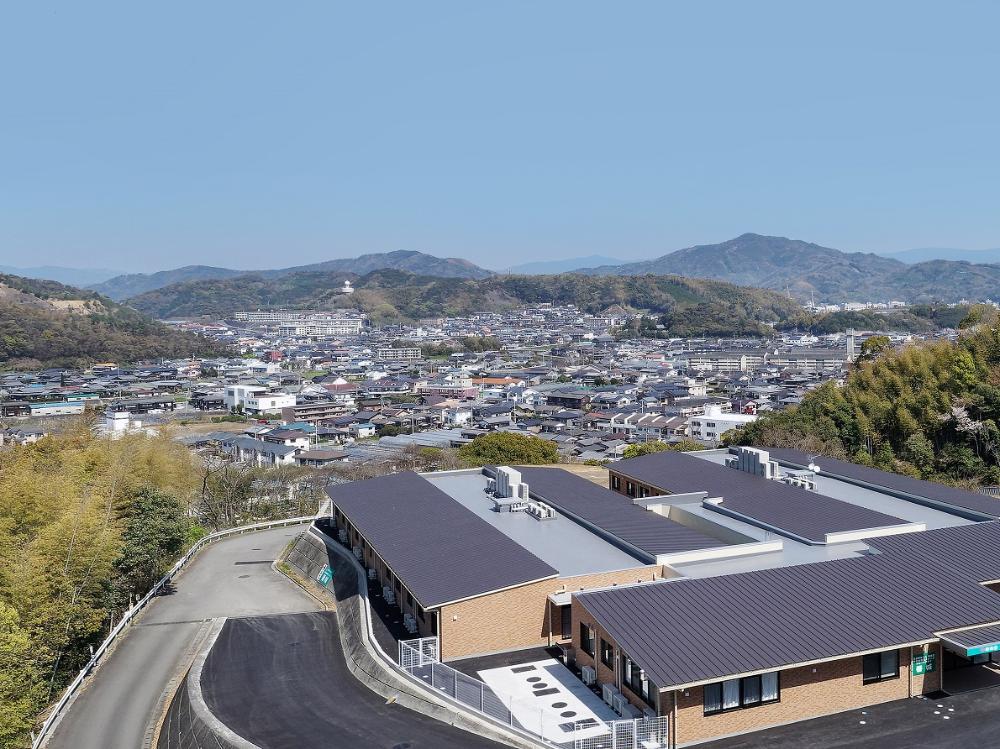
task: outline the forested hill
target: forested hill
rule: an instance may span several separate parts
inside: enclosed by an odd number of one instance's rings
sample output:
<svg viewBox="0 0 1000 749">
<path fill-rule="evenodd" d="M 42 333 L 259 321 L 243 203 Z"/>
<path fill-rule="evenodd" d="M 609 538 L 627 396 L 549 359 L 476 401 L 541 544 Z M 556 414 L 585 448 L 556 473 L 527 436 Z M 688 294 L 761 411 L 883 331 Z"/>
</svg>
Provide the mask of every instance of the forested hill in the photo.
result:
<svg viewBox="0 0 1000 749">
<path fill-rule="evenodd" d="M 995 310 L 976 306 L 964 323 L 971 328 L 956 341 L 913 344 L 895 352 L 867 342 L 862 358 L 841 389 L 829 383 L 808 394 L 799 407 L 762 416 L 738 435 L 740 443 L 777 447 L 791 447 L 919 477 L 959 484 L 1000 484 L 1000 323 Z"/>
<path fill-rule="evenodd" d="M 538 303 L 575 304 L 587 313 L 597 313 L 612 305 L 670 315 L 677 334 L 751 334 L 767 332 L 767 323 L 779 323 L 801 315 L 802 307 L 776 292 L 739 287 L 725 283 L 668 276 L 590 277 L 574 274 L 542 276 L 494 276 L 483 279 L 427 277 L 391 270 L 379 270 L 357 278 L 353 295 L 338 294 L 345 275 L 338 273 L 299 273 L 272 280 L 256 276 L 177 284 L 131 298 L 128 303 L 151 315 L 162 318 L 206 315 L 225 316 L 239 310 L 268 306 L 327 309 L 354 307 L 369 313 L 376 323 L 445 315 L 465 315 L 482 311 L 499 311 Z"/>
<path fill-rule="evenodd" d="M 42 366 L 80 366 L 99 361 L 131 362 L 162 357 L 222 354 L 225 348 L 200 336 L 175 330 L 133 309 L 114 303 L 94 292 L 78 289 L 55 282 L 0 274 L 0 368 L 36 368 Z"/>
<path fill-rule="evenodd" d="M 954 302 L 966 299 L 982 301 L 1000 295 L 1000 265 L 982 264 L 939 259 L 907 265 L 899 260 L 870 253 L 847 252 L 795 239 L 747 233 L 733 239 L 716 244 L 694 246 L 672 252 L 652 260 L 587 269 L 580 272 L 597 275 L 679 274 L 686 277 L 716 279 L 738 284 L 786 291 L 802 301 L 886 301 L 894 299 L 915 303 Z"/>
</svg>

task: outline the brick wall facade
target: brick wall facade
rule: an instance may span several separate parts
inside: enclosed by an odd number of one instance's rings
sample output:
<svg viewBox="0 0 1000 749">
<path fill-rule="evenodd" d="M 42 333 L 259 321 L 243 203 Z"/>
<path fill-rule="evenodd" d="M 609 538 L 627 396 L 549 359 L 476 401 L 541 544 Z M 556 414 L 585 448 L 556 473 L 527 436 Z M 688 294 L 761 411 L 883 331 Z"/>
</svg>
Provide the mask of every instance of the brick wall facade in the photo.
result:
<svg viewBox="0 0 1000 749">
<path fill-rule="evenodd" d="M 862 683 L 862 656 L 855 656 L 811 666 L 782 670 L 780 677 L 780 702 L 746 708 L 708 716 L 704 715 L 704 696 L 702 687 L 673 691 L 663 691 L 659 693 L 658 714 L 671 716 L 671 735 L 677 746 L 765 728 L 935 691 L 940 688 L 942 663 L 940 644 L 899 650 L 899 678 L 866 685 Z M 616 665 L 621 652 L 616 644 L 581 605 L 573 606 L 573 642 L 578 666 L 589 665 L 597 668 L 598 684 L 611 683 L 618 686 L 631 703 L 642 709 L 644 702 L 620 682 L 620 675 L 600 663 L 600 637 L 608 640 L 615 647 Z M 934 651 L 937 655 L 936 671 L 913 677 L 910 667 L 912 655 Z M 594 657 L 587 655 L 580 646 L 580 623 L 593 627 L 596 634 Z M 678 710 L 674 714 L 675 696 Z"/>
<path fill-rule="evenodd" d="M 862 684 L 862 656 L 855 656 L 811 666 L 783 670 L 780 675 L 780 702 L 704 716 L 704 696 L 702 686 L 676 692 L 677 710 L 672 722 L 673 733 L 677 746 L 733 734 L 754 731 L 773 726 L 864 707 L 933 691 L 939 688 L 941 663 L 939 654 L 936 672 L 918 677 L 911 677 L 911 650 L 907 648 L 899 650 L 899 678 L 868 684 Z M 660 696 L 665 709 L 673 704 L 673 694 Z"/>
<path fill-rule="evenodd" d="M 647 565 L 619 571 L 554 579 L 529 584 L 441 607 L 441 644 L 443 660 L 538 646 L 544 646 L 561 641 L 561 621 L 554 621 L 548 595 L 564 590 L 571 592 L 639 581 L 649 581 L 662 576 L 663 568 L 657 565 Z"/>
</svg>

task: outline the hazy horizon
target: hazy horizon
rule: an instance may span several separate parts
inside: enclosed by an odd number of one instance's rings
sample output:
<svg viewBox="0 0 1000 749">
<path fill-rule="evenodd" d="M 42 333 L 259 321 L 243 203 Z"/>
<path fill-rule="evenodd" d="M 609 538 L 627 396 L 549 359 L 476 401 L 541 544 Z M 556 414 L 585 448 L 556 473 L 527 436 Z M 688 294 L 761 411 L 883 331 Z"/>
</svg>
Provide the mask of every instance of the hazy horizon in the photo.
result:
<svg viewBox="0 0 1000 749">
<path fill-rule="evenodd" d="M 986 2 L 807 5 L 789 2 L 692 6 L 647 2 L 616 8 L 593 2 L 336 6 L 310 1 L 283 8 L 255 2 L 147 6 L 101 1 L 85 5 L 17 4 L 0 11 L 6 33 L 0 59 L 8 115 L 0 127 L 0 265 L 18 267 L 55 266 L 149 272 L 196 264 L 242 269 L 275 268 L 400 249 L 466 259 L 489 269 L 589 255 L 646 260 L 687 246 L 720 242 L 748 231 L 796 238 L 847 251 L 889 252 L 931 247 L 1000 248 L 997 173 L 1000 157 L 994 126 L 1000 106 L 989 93 L 1000 53 L 991 36 L 1000 18 L 1000 6 Z"/>
</svg>

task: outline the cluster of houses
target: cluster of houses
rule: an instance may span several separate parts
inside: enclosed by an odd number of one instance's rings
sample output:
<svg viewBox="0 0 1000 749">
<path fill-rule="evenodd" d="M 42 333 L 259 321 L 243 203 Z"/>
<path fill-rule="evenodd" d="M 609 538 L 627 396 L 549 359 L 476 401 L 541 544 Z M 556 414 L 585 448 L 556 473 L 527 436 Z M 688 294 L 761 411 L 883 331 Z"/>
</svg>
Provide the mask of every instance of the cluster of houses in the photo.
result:
<svg viewBox="0 0 1000 749">
<path fill-rule="evenodd" d="M 233 459 L 271 465 L 298 463 L 317 466 L 378 454 L 373 445 L 400 450 L 422 434 L 423 444 L 456 445 L 488 431 L 505 430 L 534 434 L 553 441 L 566 460 L 616 460 L 628 445 L 642 442 L 696 440 L 713 447 L 728 432 L 754 420 L 761 413 L 798 404 L 810 389 L 843 377 L 864 336 L 777 336 L 773 339 L 622 339 L 615 334 L 628 315 L 615 307 L 599 315 L 585 315 L 573 306 L 541 305 L 511 312 L 424 321 L 418 325 L 375 328 L 357 315 L 307 329 L 328 332 L 309 335 L 287 321 L 305 319 L 309 311 L 262 311 L 212 323 L 183 323 L 186 327 L 233 342 L 245 353 L 242 357 L 167 361 L 127 367 L 105 362 L 83 371 L 58 369 L 0 375 L 0 418 L 18 420 L 77 415 L 89 409 L 115 414 L 115 431 L 128 431 L 123 419 L 140 417 L 148 424 L 227 415 L 227 419 L 268 422 L 241 434 L 226 433 L 218 443 Z"/>
</svg>

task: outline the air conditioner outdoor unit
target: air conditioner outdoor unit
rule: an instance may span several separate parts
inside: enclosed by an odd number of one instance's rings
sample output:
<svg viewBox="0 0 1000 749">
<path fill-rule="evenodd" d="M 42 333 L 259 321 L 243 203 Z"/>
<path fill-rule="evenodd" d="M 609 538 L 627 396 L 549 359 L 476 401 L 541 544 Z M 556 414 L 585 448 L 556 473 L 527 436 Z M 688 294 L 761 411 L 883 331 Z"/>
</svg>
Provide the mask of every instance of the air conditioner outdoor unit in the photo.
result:
<svg viewBox="0 0 1000 749">
<path fill-rule="evenodd" d="M 377 579 L 377 570 L 374 568 L 369 568 L 368 571 L 368 579 L 373 581 Z"/>
<path fill-rule="evenodd" d="M 584 665 L 581 669 L 581 680 L 588 686 L 596 683 L 596 672 L 593 666 Z"/>
<path fill-rule="evenodd" d="M 605 703 L 610 706 L 613 704 L 613 700 L 616 695 L 620 696 L 621 694 L 617 687 L 609 683 L 602 684 L 602 698 Z"/>
<path fill-rule="evenodd" d="M 634 719 L 640 718 L 643 714 L 641 710 L 636 706 L 626 702 L 625 708 L 623 714 L 622 712 L 623 717 Z"/>
<path fill-rule="evenodd" d="M 348 534 L 346 529 L 342 528 L 338 530 L 338 537 L 341 542 L 347 542 L 348 538 Z"/>
<path fill-rule="evenodd" d="M 613 696 L 611 707 L 615 712 L 624 717 L 626 713 L 627 707 L 629 704 L 623 694 L 618 694 Z"/>
<path fill-rule="evenodd" d="M 361 560 L 363 556 L 362 550 L 360 546 L 354 546 L 352 550 L 355 557 L 359 560 Z"/>
</svg>

